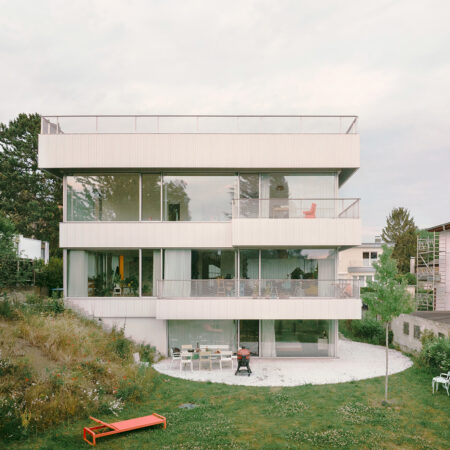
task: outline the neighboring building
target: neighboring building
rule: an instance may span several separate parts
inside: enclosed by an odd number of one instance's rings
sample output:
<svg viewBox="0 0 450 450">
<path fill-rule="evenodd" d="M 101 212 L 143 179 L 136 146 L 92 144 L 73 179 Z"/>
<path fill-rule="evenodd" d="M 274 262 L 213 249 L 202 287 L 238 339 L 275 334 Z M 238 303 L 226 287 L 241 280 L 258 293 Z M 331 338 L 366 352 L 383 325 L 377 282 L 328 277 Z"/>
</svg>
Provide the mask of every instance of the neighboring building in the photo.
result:
<svg viewBox="0 0 450 450">
<path fill-rule="evenodd" d="M 69 303 L 109 325 L 120 325 L 130 337 L 156 346 L 163 354 L 184 344 L 228 344 L 235 350 L 244 345 L 256 356 L 337 356 L 338 319 L 361 319 L 361 305 L 358 283 L 352 279 L 340 280 L 337 275 L 338 250 L 360 245 L 359 199 L 339 199 L 339 188 L 360 166 L 360 147 L 356 116 L 318 117 L 288 116 L 100 116 L 64 117 L 42 117 L 42 129 L 39 138 L 39 167 L 63 177 L 64 202 L 63 221 L 60 225 L 60 245 L 63 249 L 65 270 L 64 291 Z"/>
<path fill-rule="evenodd" d="M 413 351 L 418 352 L 422 349 L 421 338 L 425 330 L 431 331 L 437 337 L 450 337 L 450 311 L 417 311 L 410 314 L 402 314 L 393 320 L 391 326 L 394 336 L 394 344 L 398 345 L 404 351 Z"/>
<path fill-rule="evenodd" d="M 380 239 L 382 238 L 376 235 L 374 243 L 363 243 L 362 245 L 343 250 L 339 252 L 338 274 L 339 279 L 351 279 L 359 282 L 360 287 L 364 287 L 367 286 L 367 281 L 373 281 L 374 279 L 375 270 L 372 264 L 377 261 L 382 253 L 382 247 L 385 243 Z"/>
<path fill-rule="evenodd" d="M 17 252 L 20 258 L 33 260 L 36 259 L 42 259 L 46 265 L 49 261 L 49 244 L 48 242 L 35 239 L 26 238 L 20 234 L 17 238 Z"/>
<path fill-rule="evenodd" d="M 429 236 L 422 237 L 418 235 L 417 246 L 416 269 L 417 283 L 416 297 L 417 303 L 417 309 L 422 310 L 450 311 L 450 222 L 443 224 L 428 228 Z"/>
</svg>

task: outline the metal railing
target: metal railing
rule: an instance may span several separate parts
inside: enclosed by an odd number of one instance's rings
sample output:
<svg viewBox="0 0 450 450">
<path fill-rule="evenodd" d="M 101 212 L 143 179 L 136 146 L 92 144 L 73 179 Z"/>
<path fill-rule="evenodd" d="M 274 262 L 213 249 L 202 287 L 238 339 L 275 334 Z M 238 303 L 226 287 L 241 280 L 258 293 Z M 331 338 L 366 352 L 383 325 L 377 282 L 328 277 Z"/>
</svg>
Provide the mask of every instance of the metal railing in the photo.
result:
<svg viewBox="0 0 450 450">
<path fill-rule="evenodd" d="M 194 134 L 198 133 L 215 134 L 283 134 L 357 134 L 358 117 L 351 115 L 331 116 L 265 115 L 152 115 L 64 115 L 60 116 L 41 116 L 41 134 L 75 134 L 108 133 L 181 133 Z"/>
<path fill-rule="evenodd" d="M 197 279 L 195 280 L 158 280 L 158 298 L 165 298 L 246 298 L 282 299 L 312 297 L 347 298 L 359 298 L 359 280 L 327 280 L 305 279 L 233 279 Z"/>
<path fill-rule="evenodd" d="M 350 218 L 354 219 L 359 218 L 359 203 L 360 199 L 350 198 L 344 198 L 340 199 L 332 198 L 298 199 L 237 199 L 233 200 L 232 214 L 234 219 L 239 218 L 335 218 Z"/>
</svg>

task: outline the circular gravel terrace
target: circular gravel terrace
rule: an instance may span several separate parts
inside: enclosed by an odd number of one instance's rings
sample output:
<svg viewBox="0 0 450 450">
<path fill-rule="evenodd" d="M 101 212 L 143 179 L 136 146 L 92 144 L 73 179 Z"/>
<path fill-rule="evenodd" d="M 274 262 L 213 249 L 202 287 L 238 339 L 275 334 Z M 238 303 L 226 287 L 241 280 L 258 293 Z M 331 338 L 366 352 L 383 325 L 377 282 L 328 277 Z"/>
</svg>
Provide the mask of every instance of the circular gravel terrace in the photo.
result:
<svg viewBox="0 0 450 450">
<path fill-rule="evenodd" d="M 234 375 L 236 363 L 233 370 L 228 363 L 222 370 L 215 364 L 212 370 L 203 367 L 200 371 L 195 361 L 193 371 L 186 367 L 179 371 L 179 362 L 174 362 L 171 369 L 171 359 L 165 359 L 153 365 L 156 370 L 163 374 L 179 378 L 195 381 L 222 383 L 232 385 L 261 386 L 294 386 L 308 384 L 332 384 L 360 380 L 382 376 L 385 374 L 385 347 L 351 341 L 339 340 L 338 349 L 339 358 L 312 358 L 308 359 L 292 358 L 252 358 L 250 364 L 253 374 L 249 377 L 245 375 Z M 395 350 L 389 350 L 389 374 L 401 372 L 412 366 L 412 361 L 401 353 Z"/>
</svg>

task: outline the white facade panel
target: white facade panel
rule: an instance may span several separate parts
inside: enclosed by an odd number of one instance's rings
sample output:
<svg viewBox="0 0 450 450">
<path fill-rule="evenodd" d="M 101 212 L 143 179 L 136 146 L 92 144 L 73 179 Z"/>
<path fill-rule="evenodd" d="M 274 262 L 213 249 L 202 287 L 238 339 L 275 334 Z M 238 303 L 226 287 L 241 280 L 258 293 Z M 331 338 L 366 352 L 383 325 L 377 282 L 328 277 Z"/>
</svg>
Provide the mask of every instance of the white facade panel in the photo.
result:
<svg viewBox="0 0 450 450">
<path fill-rule="evenodd" d="M 61 134 L 59 135 L 39 135 L 39 167 L 50 169 L 77 168 L 81 169 L 124 168 L 190 168 L 194 169 L 219 168 L 229 169 L 242 168 L 252 169 L 263 168 L 277 169 L 282 168 L 360 168 L 360 143 L 358 134 Z"/>
<path fill-rule="evenodd" d="M 112 297 L 94 298 L 70 297 L 65 299 L 65 302 L 74 309 L 79 311 L 88 316 L 106 318 L 113 318 L 124 317 L 122 318 L 152 317 L 156 317 L 156 298 L 120 298 Z"/>
<path fill-rule="evenodd" d="M 67 223 L 60 223 L 60 248 L 124 248 L 128 249 L 137 248 L 232 248 L 231 232 L 232 228 L 231 222 L 71 222 Z"/>
<path fill-rule="evenodd" d="M 215 319 L 230 320 L 250 320 L 254 319 L 269 320 L 310 319 L 361 319 L 361 299 L 353 299 L 318 298 L 310 299 L 306 298 L 296 299 L 242 299 L 230 298 L 224 299 L 210 298 L 194 299 L 156 299 L 156 319 L 183 320 Z"/>
<path fill-rule="evenodd" d="M 285 219 L 258 219 L 232 219 L 232 245 L 242 247 L 290 247 L 313 246 L 353 246 L 361 244 L 361 219 L 330 219 L 326 218 L 304 219 L 299 218 Z"/>
</svg>

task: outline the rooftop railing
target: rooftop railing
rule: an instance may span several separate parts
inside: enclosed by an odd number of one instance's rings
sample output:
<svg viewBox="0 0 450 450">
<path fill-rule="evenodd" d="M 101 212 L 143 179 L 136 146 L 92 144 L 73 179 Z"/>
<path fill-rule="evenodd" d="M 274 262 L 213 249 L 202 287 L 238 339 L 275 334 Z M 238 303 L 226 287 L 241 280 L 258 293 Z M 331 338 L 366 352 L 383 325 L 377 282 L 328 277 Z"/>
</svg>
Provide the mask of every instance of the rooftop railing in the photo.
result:
<svg viewBox="0 0 450 450">
<path fill-rule="evenodd" d="M 287 199 L 276 198 L 274 199 L 237 199 L 233 200 L 233 219 L 242 218 L 306 218 L 310 219 L 321 218 L 330 218 L 335 219 L 350 218 L 354 219 L 359 218 L 359 203 L 360 199 L 350 198 L 337 199 L 333 198 Z"/>
<path fill-rule="evenodd" d="M 358 117 L 345 115 L 337 116 L 301 116 L 279 115 L 261 115 L 257 116 L 245 115 L 107 115 L 78 115 L 64 116 L 42 116 L 41 123 L 41 134 L 107 134 L 118 133 L 122 134 L 147 133 L 212 134 L 345 134 L 357 134 Z"/>
<path fill-rule="evenodd" d="M 163 298 L 250 298 L 283 299 L 313 297 L 344 298 L 359 298 L 359 280 L 328 280 L 306 279 L 221 279 L 197 279 L 195 280 L 158 280 L 158 297 Z"/>
</svg>

